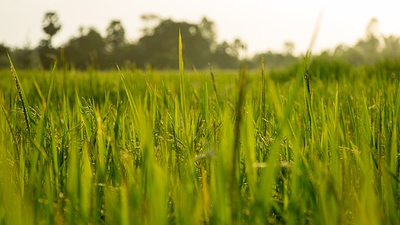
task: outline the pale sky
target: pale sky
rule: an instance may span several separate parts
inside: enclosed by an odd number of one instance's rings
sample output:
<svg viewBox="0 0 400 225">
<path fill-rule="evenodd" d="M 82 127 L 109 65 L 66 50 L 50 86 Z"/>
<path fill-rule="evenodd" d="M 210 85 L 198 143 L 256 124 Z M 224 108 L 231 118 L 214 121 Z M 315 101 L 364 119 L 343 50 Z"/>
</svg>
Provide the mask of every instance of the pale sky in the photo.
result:
<svg viewBox="0 0 400 225">
<path fill-rule="evenodd" d="M 377 18 L 379 23 L 378 30 L 385 35 L 394 34 L 400 36 L 400 1 L 392 0 L 382 0 L 378 1 L 366 0 L 338 0 L 334 1 L 308 0 L 207 0 L 88 0 L 0 0 L 0 42 L 9 46 L 20 47 L 29 45 L 33 47 L 38 45 L 39 40 L 46 37 L 41 26 L 45 12 L 54 11 L 58 13 L 62 27 L 59 33 L 54 37 L 53 44 L 58 46 L 64 43 L 71 37 L 79 34 L 78 30 L 80 26 L 88 27 L 93 25 L 103 36 L 110 21 L 115 19 L 120 20 L 125 28 L 127 40 L 136 41 L 141 35 L 140 30 L 144 25 L 140 19 L 141 14 L 153 13 L 161 17 L 198 23 L 204 15 L 215 22 L 219 41 L 224 40 L 231 41 L 238 37 L 248 45 L 249 54 L 270 50 L 281 51 L 285 41 L 295 42 L 296 54 L 307 50 L 318 16 L 322 10 L 323 14 L 318 37 L 314 47 L 314 53 L 341 44 L 353 45 L 359 38 L 364 36 L 366 26 L 372 17 Z"/>
</svg>

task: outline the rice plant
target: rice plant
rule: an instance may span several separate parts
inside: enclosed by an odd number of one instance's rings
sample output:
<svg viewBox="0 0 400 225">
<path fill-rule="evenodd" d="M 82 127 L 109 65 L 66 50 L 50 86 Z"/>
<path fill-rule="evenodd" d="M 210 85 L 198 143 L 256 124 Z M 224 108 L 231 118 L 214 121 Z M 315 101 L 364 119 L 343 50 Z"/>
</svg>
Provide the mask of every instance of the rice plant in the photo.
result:
<svg viewBox="0 0 400 225">
<path fill-rule="evenodd" d="M 318 79 L 308 67 L 310 58 L 306 57 L 300 69 L 287 81 L 276 80 L 260 65 L 262 71 L 247 71 L 244 66 L 240 71 L 189 71 L 183 69 L 183 59 L 179 58 L 180 71 L 131 70 L 122 68 L 106 72 L 92 70 L 84 72 L 59 70 L 55 67 L 53 71 L 18 71 L 11 65 L 11 71 L 0 71 L 0 104 L 2 109 L 0 121 L 0 224 L 396 224 L 400 223 L 399 202 L 399 135 L 400 89 L 398 76 L 386 77 L 368 74 L 366 69 L 354 69 L 340 78 Z"/>
</svg>

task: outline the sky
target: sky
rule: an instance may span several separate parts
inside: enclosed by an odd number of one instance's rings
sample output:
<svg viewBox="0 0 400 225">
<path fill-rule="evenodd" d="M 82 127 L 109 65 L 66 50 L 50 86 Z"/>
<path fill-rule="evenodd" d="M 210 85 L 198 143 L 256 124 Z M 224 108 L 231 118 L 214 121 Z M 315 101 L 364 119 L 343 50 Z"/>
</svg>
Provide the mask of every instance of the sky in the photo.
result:
<svg viewBox="0 0 400 225">
<path fill-rule="evenodd" d="M 145 27 L 139 16 L 145 14 L 155 14 L 165 19 L 170 18 L 177 21 L 185 21 L 197 23 L 205 16 L 215 22 L 218 41 L 226 40 L 231 43 L 237 37 L 247 44 L 249 54 L 268 51 L 283 51 L 283 42 L 290 41 L 295 44 L 295 53 L 303 53 L 308 49 L 315 25 L 322 11 L 322 18 L 317 38 L 312 52 L 319 52 L 326 49 L 331 49 L 339 44 L 354 45 L 359 38 L 364 37 L 366 27 L 371 18 L 376 18 L 379 22 L 378 31 L 384 35 L 394 34 L 400 36 L 400 2 L 395 0 L 382 0 L 378 1 L 366 0 L 338 0 L 334 1 L 320 0 L 198 0 L 66 0 L 0 0 L 0 43 L 13 47 L 37 46 L 40 40 L 46 37 L 42 29 L 42 21 L 45 13 L 49 11 L 55 11 L 59 16 L 62 28 L 54 37 L 53 46 L 59 46 L 65 43 L 73 36 L 78 36 L 80 27 L 95 27 L 103 36 L 110 20 L 120 20 L 125 28 L 127 40 L 134 42 L 141 36 L 141 28 Z"/>
</svg>

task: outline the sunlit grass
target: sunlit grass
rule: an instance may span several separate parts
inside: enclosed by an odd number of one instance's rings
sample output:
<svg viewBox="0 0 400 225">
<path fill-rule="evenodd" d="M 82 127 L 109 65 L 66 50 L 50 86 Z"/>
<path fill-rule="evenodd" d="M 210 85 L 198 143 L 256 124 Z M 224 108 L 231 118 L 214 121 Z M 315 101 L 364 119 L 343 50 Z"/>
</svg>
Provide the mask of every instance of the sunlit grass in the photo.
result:
<svg viewBox="0 0 400 225">
<path fill-rule="evenodd" d="M 386 77 L 368 74 L 366 70 L 358 69 L 340 79 L 328 78 L 323 80 L 313 77 L 315 71 L 308 71 L 308 58 L 288 81 L 280 81 L 270 76 L 261 63 L 261 71 L 184 71 L 182 59 L 180 71 L 161 72 L 120 69 L 111 72 L 87 71 L 4 71 L 0 72 L 0 102 L 2 109 L 0 120 L 0 224 L 395 224 L 399 223 L 399 168 L 398 157 L 400 93 L 398 76 Z"/>
</svg>

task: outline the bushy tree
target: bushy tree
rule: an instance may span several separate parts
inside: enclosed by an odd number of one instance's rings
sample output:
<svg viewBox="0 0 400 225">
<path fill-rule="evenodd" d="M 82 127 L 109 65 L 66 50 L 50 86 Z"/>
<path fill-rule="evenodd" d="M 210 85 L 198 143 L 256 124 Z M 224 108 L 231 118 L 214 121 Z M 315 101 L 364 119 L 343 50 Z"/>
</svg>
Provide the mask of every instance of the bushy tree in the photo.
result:
<svg viewBox="0 0 400 225">
<path fill-rule="evenodd" d="M 240 63 L 235 52 L 232 47 L 233 46 L 229 44 L 225 41 L 223 41 L 223 42 L 217 45 L 215 50 L 213 51 L 211 61 L 211 65 L 214 67 L 221 68 L 219 69 L 238 68 L 240 65 Z"/>
<path fill-rule="evenodd" d="M 121 48 L 125 43 L 125 30 L 121 22 L 122 21 L 116 20 L 112 20 L 106 30 L 107 32 L 107 38 L 106 36 L 107 46 L 109 51 L 115 51 Z"/>
<path fill-rule="evenodd" d="M 198 25 L 185 22 L 176 22 L 170 19 L 163 20 L 151 31 L 149 31 L 139 40 L 138 45 L 142 52 L 146 62 L 160 68 L 178 68 L 178 38 L 179 31 L 180 29 L 183 41 L 183 53 L 185 65 L 194 66 L 198 68 L 205 68 L 210 60 L 210 42 L 202 34 Z"/>
<path fill-rule="evenodd" d="M 96 68 L 100 68 L 101 64 L 101 60 L 104 58 L 105 48 L 106 43 L 102 36 L 94 28 L 90 28 L 85 31 L 83 29 L 79 37 L 73 38 L 65 45 L 65 55 L 68 61 L 72 64 L 77 68 L 82 69 L 86 69 L 88 66 L 92 66 Z"/>
<path fill-rule="evenodd" d="M 205 17 L 203 17 L 198 25 L 201 33 L 204 38 L 208 41 L 212 51 L 215 50 L 216 44 L 216 33 L 215 26 L 214 22 Z"/>
<path fill-rule="evenodd" d="M 397 37 L 393 35 L 389 35 L 391 36 L 383 37 L 384 41 L 384 47 L 382 51 L 382 57 L 385 58 L 392 58 L 392 59 L 400 57 L 400 37 Z"/>
</svg>

